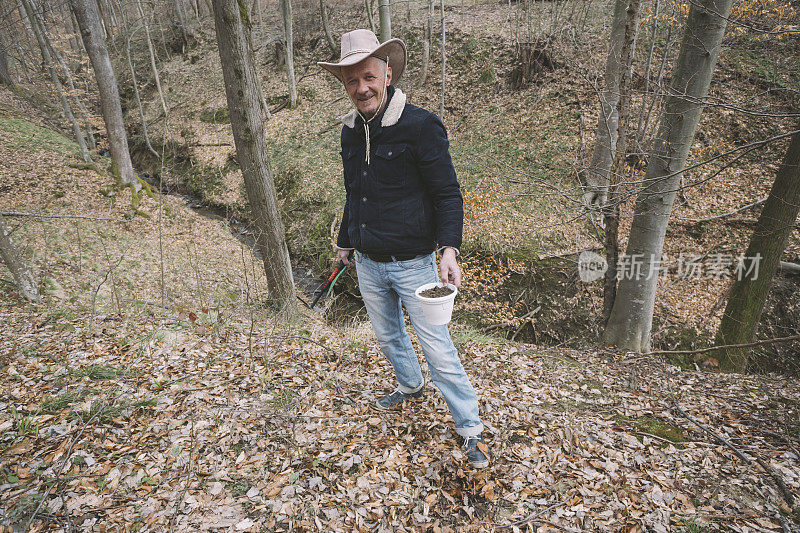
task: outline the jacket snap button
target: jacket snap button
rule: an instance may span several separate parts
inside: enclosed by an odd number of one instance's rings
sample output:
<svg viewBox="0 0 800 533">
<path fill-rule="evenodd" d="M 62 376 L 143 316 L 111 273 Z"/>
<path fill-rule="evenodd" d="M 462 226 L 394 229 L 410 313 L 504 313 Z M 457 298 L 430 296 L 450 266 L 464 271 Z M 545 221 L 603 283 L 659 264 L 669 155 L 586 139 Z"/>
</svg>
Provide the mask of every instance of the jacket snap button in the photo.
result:
<svg viewBox="0 0 800 533">
<path fill-rule="evenodd" d="M 392 151 L 389 151 L 388 154 L 388 156 L 391 156 L 392 155 Z"/>
<path fill-rule="evenodd" d="M 366 224 L 364 223 L 362 223 L 361 226 L 363 228 L 365 228 Z"/>
<path fill-rule="evenodd" d="M 363 202 L 366 202 L 367 200 L 366 196 L 365 198 L 364 196 L 362 199 Z"/>
<path fill-rule="evenodd" d="M 367 176 L 367 171 L 363 171 L 362 174 L 363 176 Z"/>
</svg>

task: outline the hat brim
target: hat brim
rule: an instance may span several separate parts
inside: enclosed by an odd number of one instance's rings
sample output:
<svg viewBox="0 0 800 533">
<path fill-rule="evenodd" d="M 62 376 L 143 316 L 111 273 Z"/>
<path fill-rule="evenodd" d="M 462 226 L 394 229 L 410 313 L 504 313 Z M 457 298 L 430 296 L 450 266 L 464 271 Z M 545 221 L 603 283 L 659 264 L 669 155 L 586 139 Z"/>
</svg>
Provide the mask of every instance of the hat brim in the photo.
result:
<svg viewBox="0 0 800 533">
<path fill-rule="evenodd" d="M 357 64 L 370 57 L 376 57 L 386 60 L 388 55 L 389 65 L 392 69 L 392 83 L 399 81 L 404 72 L 407 60 L 407 53 L 405 45 L 403 41 L 396 38 L 388 40 L 377 47 L 374 51 L 354 54 L 336 63 L 326 62 L 317 62 L 318 65 L 328 71 L 341 81 L 343 82 L 341 68 Z"/>
</svg>

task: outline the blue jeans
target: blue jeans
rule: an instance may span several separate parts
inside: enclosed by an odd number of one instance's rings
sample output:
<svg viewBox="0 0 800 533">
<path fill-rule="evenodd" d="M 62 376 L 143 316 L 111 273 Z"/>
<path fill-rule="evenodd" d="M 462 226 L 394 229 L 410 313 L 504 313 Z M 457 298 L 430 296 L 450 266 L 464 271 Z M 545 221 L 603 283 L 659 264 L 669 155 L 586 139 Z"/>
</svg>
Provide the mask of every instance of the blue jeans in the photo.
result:
<svg viewBox="0 0 800 533">
<path fill-rule="evenodd" d="M 422 388 L 424 380 L 418 359 L 405 328 L 402 306 L 405 306 L 428 364 L 433 382 L 443 395 L 454 420 L 457 433 L 463 437 L 478 435 L 484 430 L 479 415 L 477 396 L 465 372 L 456 349 L 450 337 L 447 325 L 431 325 L 425 320 L 421 306 L 415 295 L 415 291 L 420 285 L 438 281 L 435 254 L 423 255 L 411 260 L 382 263 L 373 261 L 356 250 L 354 254 L 360 290 L 377 339 L 383 352 L 394 368 L 399 390 L 405 393 L 414 393 Z"/>
</svg>

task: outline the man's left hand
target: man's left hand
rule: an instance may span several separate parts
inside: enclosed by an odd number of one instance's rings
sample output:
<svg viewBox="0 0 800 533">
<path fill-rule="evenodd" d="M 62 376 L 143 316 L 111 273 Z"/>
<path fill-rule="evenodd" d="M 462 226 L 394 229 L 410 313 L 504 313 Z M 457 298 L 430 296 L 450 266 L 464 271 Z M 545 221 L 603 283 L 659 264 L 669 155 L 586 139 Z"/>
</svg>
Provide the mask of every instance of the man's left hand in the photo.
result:
<svg viewBox="0 0 800 533">
<path fill-rule="evenodd" d="M 444 249 L 439 265 L 440 275 L 441 282 L 446 284 L 450 283 L 459 288 L 461 287 L 461 270 L 456 259 L 456 252 L 454 248 L 448 247 Z"/>
</svg>

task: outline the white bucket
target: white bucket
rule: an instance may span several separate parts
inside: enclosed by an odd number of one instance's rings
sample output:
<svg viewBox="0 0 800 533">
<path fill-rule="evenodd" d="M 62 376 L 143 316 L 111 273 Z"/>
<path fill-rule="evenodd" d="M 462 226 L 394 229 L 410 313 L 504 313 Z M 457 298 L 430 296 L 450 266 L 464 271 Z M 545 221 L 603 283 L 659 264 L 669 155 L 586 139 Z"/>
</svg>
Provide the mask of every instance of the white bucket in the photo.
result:
<svg viewBox="0 0 800 533">
<path fill-rule="evenodd" d="M 431 298 L 420 296 L 420 293 L 431 288 L 446 286 L 440 282 L 435 282 L 423 285 L 416 289 L 415 294 L 418 299 L 421 303 L 424 315 L 427 322 L 432 325 L 441 325 L 449 323 L 452 317 L 453 306 L 455 297 L 458 292 L 457 288 L 451 284 L 446 284 L 453 292 L 449 295 L 435 298 Z"/>
</svg>

